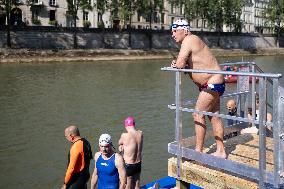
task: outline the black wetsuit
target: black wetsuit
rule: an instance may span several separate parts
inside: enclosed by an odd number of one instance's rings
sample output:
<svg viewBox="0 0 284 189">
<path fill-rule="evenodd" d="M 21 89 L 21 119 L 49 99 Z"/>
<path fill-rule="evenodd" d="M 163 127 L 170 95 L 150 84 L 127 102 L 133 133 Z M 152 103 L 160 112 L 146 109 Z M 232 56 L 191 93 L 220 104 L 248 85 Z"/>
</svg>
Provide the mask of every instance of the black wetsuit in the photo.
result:
<svg viewBox="0 0 284 189">
<path fill-rule="evenodd" d="M 87 189 L 87 183 L 90 177 L 89 169 L 90 161 L 92 158 L 92 154 L 91 147 L 89 143 L 86 139 L 82 138 L 79 140 L 83 141 L 84 160 L 85 164 L 83 170 L 79 172 L 74 173 L 69 181 L 66 185 L 66 189 Z M 69 166 L 70 158 L 70 154 L 69 152 L 68 159 L 68 164 Z"/>
</svg>

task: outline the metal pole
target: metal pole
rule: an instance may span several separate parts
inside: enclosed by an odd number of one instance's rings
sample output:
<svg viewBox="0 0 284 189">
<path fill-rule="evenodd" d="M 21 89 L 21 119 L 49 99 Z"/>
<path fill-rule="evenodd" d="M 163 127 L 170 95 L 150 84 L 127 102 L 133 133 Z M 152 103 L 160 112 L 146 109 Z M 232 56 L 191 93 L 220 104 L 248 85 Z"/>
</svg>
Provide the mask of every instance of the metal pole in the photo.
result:
<svg viewBox="0 0 284 189">
<path fill-rule="evenodd" d="M 242 96 L 238 95 L 236 100 L 237 108 L 237 114 L 240 115 L 240 108 L 241 100 Z M 242 76 L 237 76 L 237 92 L 241 92 L 241 80 L 240 77 Z M 240 68 L 237 70 L 240 71 Z"/>
<path fill-rule="evenodd" d="M 181 177 L 180 171 L 181 167 L 182 149 L 182 144 L 181 146 L 182 138 L 182 124 L 181 99 L 181 73 L 178 71 L 176 71 L 176 75 L 175 92 L 175 98 L 176 110 L 175 129 L 175 140 L 176 140 L 178 144 L 177 159 L 177 179 L 180 180 L 180 175 Z"/>
<path fill-rule="evenodd" d="M 258 114 L 259 120 L 259 175 L 259 187 L 261 188 L 265 188 L 265 182 L 263 182 L 267 179 L 265 177 L 266 167 L 266 125 L 264 125 L 264 120 L 266 123 L 266 78 L 260 78 L 259 81 L 259 116 Z"/>
<path fill-rule="evenodd" d="M 252 87 L 251 91 L 252 103 L 252 118 L 254 121 L 256 117 L 255 114 L 256 110 L 255 105 L 255 96 L 256 86 L 255 88 L 256 82 L 256 78 L 254 77 L 252 77 L 252 85 L 251 89 Z M 252 71 L 254 74 L 255 70 L 255 66 L 256 65 L 252 64 Z M 252 124 L 253 128 L 255 125 L 253 122 Z"/>
<path fill-rule="evenodd" d="M 279 187 L 280 181 L 280 172 L 283 162 L 283 158 L 281 161 L 281 156 L 280 151 L 281 151 L 280 146 L 280 141 L 281 131 L 279 121 L 280 102 L 279 97 L 280 99 L 279 90 L 279 83 L 278 79 L 273 79 L 273 133 L 274 149 L 273 153 L 274 157 L 274 187 L 277 188 Z"/>
<path fill-rule="evenodd" d="M 248 113 L 248 94 L 245 94 L 244 99 L 244 111 L 243 109 L 244 115 L 243 115 L 246 119 L 248 116 L 247 117 Z"/>
</svg>

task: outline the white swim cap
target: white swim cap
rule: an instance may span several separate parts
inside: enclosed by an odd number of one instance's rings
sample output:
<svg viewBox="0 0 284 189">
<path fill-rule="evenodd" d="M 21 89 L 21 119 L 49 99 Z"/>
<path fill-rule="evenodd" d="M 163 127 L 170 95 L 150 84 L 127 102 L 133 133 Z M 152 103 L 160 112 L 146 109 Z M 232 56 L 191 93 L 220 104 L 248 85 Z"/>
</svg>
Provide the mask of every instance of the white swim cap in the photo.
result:
<svg viewBox="0 0 284 189">
<path fill-rule="evenodd" d="M 112 145 L 112 143 L 111 136 L 108 134 L 102 134 L 99 139 L 99 145 L 108 145 L 108 144 Z"/>
<path fill-rule="evenodd" d="M 190 28 L 190 27 L 187 21 L 183 19 L 179 19 L 177 20 L 172 24 L 171 29 L 181 29 L 188 30 L 189 32 Z"/>
</svg>

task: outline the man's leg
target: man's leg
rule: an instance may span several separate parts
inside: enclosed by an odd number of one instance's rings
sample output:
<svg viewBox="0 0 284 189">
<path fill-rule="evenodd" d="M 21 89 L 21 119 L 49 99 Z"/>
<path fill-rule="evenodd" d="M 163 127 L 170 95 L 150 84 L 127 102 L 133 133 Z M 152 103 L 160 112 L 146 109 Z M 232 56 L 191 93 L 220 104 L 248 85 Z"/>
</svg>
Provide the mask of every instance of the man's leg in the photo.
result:
<svg viewBox="0 0 284 189">
<path fill-rule="evenodd" d="M 221 118 L 217 117 L 208 116 L 213 128 L 213 132 L 216 142 L 217 149 L 215 153 L 211 154 L 220 157 L 225 158 L 227 157 L 225 152 L 223 140 L 224 133 L 224 129 L 223 124 Z M 212 94 L 215 96 L 214 101 L 212 101 L 213 106 L 211 112 L 215 113 L 219 113 L 220 109 L 220 98 L 218 94 Z"/>
<path fill-rule="evenodd" d="M 134 180 L 133 178 L 134 181 L 135 187 L 135 189 L 140 189 L 140 173 L 138 173 L 133 176 Z"/>
<path fill-rule="evenodd" d="M 134 189 L 133 176 L 127 176 L 127 178 L 126 189 Z"/>
<path fill-rule="evenodd" d="M 196 146 L 195 150 L 199 152 L 202 152 L 203 150 L 204 140 L 206 132 L 206 127 L 205 116 L 197 113 L 193 113 L 193 118 L 195 123 L 196 141 Z M 197 100 L 195 108 L 196 109 L 200 111 L 208 111 L 212 109 L 212 101 L 214 100 L 214 96 L 211 94 L 207 92 L 203 91 L 201 91 Z"/>
</svg>

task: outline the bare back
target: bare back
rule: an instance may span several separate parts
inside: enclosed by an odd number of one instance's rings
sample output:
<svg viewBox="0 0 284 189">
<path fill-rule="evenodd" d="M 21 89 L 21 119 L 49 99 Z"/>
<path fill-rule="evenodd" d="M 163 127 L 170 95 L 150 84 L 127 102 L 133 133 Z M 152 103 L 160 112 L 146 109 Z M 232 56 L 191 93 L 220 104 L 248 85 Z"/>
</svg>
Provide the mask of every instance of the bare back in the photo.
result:
<svg viewBox="0 0 284 189">
<path fill-rule="evenodd" d="M 209 70 L 221 70 L 221 69 L 216 59 L 213 55 L 209 48 L 198 36 L 191 34 L 190 34 L 186 36 L 182 42 L 180 52 L 178 58 L 180 58 L 186 60 L 186 65 L 188 69 Z M 199 86 L 201 86 L 207 83 L 214 84 L 223 83 L 224 79 L 222 75 L 221 74 L 217 74 L 195 73 L 190 74 L 190 75 L 194 82 Z"/>
<path fill-rule="evenodd" d="M 127 132 L 128 133 L 123 133 L 119 141 L 119 145 L 122 145 L 123 147 L 123 156 L 125 163 L 130 164 L 132 164 L 140 162 L 142 159 L 143 138 L 143 134 L 142 131 L 133 129 L 132 129 Z"/>
</svg>

